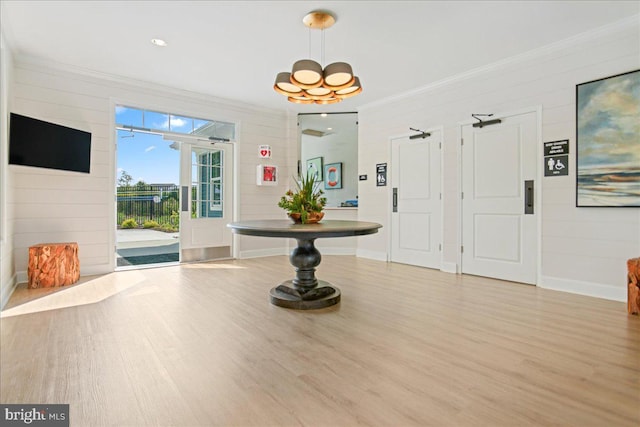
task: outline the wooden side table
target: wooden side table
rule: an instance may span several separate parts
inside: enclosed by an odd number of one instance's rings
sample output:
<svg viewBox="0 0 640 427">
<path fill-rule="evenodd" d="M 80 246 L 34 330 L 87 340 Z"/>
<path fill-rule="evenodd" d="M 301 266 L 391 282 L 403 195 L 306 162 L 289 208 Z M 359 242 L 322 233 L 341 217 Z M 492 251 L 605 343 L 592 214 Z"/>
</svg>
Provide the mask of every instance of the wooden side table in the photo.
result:
<svg viewBox="0 0 640 427">
<path fill-rule="evenodd" d="M 628 313 L 638 315 L 640 311 L 640 258 L 632 258 L 627 261 L 628 273 Z"/>
<path fill-rule="evenodd" d="M 28 276 L 28 288 L 32 289 L 46 287 L 53 287 L 69 285 L 78 282 L 80 275 L 80 266 L 78 256 L 78 245 L 75 241 L 66 243 L 42 243 L 29 247 Z"/>
</svg>

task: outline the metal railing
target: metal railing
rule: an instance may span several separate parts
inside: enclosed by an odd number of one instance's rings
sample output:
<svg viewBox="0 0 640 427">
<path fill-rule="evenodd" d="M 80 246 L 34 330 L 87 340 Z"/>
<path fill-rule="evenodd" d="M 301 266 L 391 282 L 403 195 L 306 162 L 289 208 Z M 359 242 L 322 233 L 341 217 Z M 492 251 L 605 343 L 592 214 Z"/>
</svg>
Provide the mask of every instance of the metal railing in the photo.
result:
<svg viewBox="0 0 640 427">
<path fill-rule="evenodd" d="M 148 221 L 155 221 L 162 227 L 166 229 L 173 229 L 177 230 L 179 226 L 179 188 L 176 184 L 161 185 L 157 184 L 145 185 L 138 184 L 129 186 L 118 186 L 116 190 L 117 220 L 118 227 L 121 227 L 125 221 L 133 219 L 140 228 Z"/>
</svg>

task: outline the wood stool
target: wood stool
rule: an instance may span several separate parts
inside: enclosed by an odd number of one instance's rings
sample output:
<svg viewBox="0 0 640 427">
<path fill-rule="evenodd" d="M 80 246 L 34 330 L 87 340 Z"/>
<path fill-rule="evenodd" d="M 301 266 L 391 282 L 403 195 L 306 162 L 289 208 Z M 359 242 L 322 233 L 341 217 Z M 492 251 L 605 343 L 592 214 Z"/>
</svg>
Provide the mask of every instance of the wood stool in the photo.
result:
<svg viewBox="0 0 640 427">
<path fill-rule="evenodd" d="M 32 289 L 44 287 L 52 287 L 68 285 L 72 284 L 78 281 L 80 276 L 80 269 L 78 255 L 78 244 L 74 242 L 67 243 L 45 243 L 36 245 L 29 247 L 28 278 L 28 288 Z"/>
<path fill-rule="evenodd" d="M 627 260 L 628 274 L 628 313 L 638 315 L 640 312 L 640 258 L 635 258 Z"/>
</svg>

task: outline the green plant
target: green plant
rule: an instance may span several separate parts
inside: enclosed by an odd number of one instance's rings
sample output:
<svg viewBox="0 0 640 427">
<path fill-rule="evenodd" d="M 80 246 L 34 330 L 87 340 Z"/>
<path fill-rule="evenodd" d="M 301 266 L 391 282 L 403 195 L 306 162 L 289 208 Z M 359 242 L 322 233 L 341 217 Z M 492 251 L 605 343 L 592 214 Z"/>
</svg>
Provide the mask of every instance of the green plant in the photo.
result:
<svg viewBox="0 0 640 427">
<path fill-rule="evenodd" d="M 136 228 L 138 227 L 138 223 L 133 218 L 129 218 L 129 219 L 124 220 L 121 225 L 121 228 L 127 229 Z"/>
<path fill-rule="evenodd" d="M 171 223 L 164 222 L 160 224 L 159 228 L 156 228 L 160 231 L 167 232 L 175 232 L 179 231 L 179 227 L 176 225 L 171 224 Z"/>
<path fill-rule="evenodd" d="M 177 227 L 179 224 L 179 219 L 180 217 L 178 212 L 173 210 L 169 218 L 170 224 L 171 224 Z"/>
<path fill-rule="evenodd" d="M 153 220 L 145 220 L 143 224 L 143 228 L 147 229 L 150 228 L 155 228 L 159 227 L 159 223 Z"/>
<path fill-rule="evenodd" d="M 297 191 L 288 190 L 280 199 L 278 206 L 284 209 L 290 214 L 299 212 L 302 223 L 306 223 L 310 212 L 322 212 L 326 203 L 326 198 L 321 196 L 325 193 L 320 187 L 320 182 L 316 182 L 311 173 L 307 173 L 306 176 L 300 176 L 295 180 Z"/>
</svg>

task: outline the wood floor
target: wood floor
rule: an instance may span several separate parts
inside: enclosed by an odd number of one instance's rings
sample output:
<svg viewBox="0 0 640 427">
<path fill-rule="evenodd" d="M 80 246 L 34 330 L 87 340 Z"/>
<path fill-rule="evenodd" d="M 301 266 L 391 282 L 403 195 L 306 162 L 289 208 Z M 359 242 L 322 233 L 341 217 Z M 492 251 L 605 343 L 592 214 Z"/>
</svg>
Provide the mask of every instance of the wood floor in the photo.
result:
<svg viewBox="0 0 640 427">
<path fill-rule="evenodd" d="M 324 256 L 317 276 L 338 286 L 343 294 L 339 306 L 308 313 L 274 307 L 268 303 L 268 289 L 294 275 L 286 256 L 210 263 L 114 273 L 93 280 L 112 291 L 95 300 L 80 298 L 81 306 L 68 304 L 90 281 L 3 311 L 1 322 L 0 402 L 5 403 L 70 403 L 71 426 L 132 426 L 155 425 L 206 426 L 357 426 L 521 426 L 525 425 L 584 426 L 640 426 L 640 317 L 627 315 L 625 304 L 477 277 L 453 275 L 432 270 L 350 257 Z M 66 307 L 46 311 L 48 298 L 54 307 L 62 307 L 54 295 L 66 294 Z"/>
</svg>

